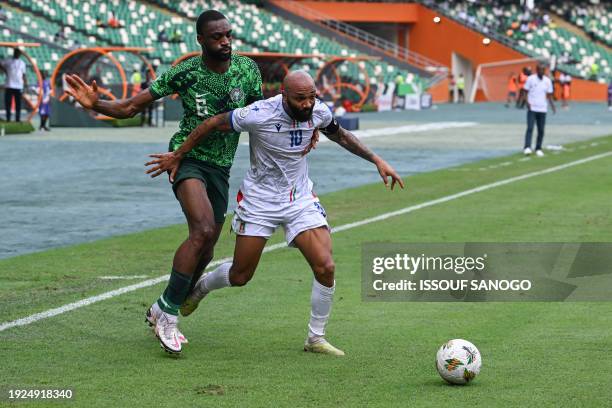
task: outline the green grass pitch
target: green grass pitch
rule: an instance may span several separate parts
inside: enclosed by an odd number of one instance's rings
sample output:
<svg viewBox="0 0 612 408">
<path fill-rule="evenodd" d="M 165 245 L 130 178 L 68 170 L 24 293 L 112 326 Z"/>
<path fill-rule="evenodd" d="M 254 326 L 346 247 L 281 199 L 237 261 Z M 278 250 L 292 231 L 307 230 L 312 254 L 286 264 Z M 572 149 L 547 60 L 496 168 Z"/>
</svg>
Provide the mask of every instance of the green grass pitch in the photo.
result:
<svg viewBox="0 0 612 408">
<path fill-rule="evenodd" d="M 253 281 L 243 288 L 231 288 L 213 293 L 193 316 L 181 319 L 181 328 L 190 340 L 179 359 L 167 356 L 143 321 L 144 311 L 163 289 L 162 284 L 115 297 L 71 312 L 0 332 L 1 390 L 26 387 L 49 388 L 72 387 L 75 400 L 66 406 L 108 407 L 113 406 L 189 407 L 356 406 L 588 407 L 609 406 L 612 399 L 612 303 L 400 303 L 362 302 L 360 295 L 360 248 L 362 242 L 450 242 L 455 241 L 516 242 L 612 241 L 612 156 L 521 181 L 332 235 L 337 269 L 337 289 L 327 338 L 348 353 L 343 359 L 304 353 L 301 349 L 307 323 L 312 274 L 297 250 L 283 249 L 265 254 Z M 100 275 L 147 275 L 154 277 L 168 273 L 173 251 L 186 234 L 185 226 L 180 225 L 12 258 L 0 261 L 0 324 L 132 283 L 124 281 L 101 281 Z M 523 161 L 517 155 L 409 177 L 406 190 L 389 192 L 379 183 L 322 196 L 332 226 L 349 223 L 479 186 L 606 152 L 612 148 L 612 136 L 570 145 L 571 151 Z M 470 386 L 448 386 L 438 376 L 433 363 L 437 347 L 450 338 L 466 338 L 478 346 L 484 359 L 481 373 Z M 234 237 L 224 232 L 215 257 L 231 256 Z M 38 401 L 31 406 L 55 405 Z M 271 240 L 280 243 L 280 234 Z"/>
</svg>

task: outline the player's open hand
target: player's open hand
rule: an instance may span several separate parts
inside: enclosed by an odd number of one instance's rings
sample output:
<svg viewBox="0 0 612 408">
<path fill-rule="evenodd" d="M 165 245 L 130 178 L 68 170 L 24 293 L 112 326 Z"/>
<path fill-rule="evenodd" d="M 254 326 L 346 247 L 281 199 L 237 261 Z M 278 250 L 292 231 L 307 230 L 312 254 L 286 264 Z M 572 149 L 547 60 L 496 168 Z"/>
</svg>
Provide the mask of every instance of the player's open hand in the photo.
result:
<svg viewBox="0 0 612 408">
<path fill-rule="evenodd" d="M 99 98 L 97 84 L 95 80 L 92 82 L 91 86 L 87 85 L 78 75 L 71 74 L 73 75 L 66 75 L 66 81 L 71 88 L 64 91 L 79 102 L 85 109 L 92 109 Z"/>
<path fill-rule="evenodd" d="M 155 159 L 144 164 L 148 167 L 145 174 L 150 174 L 152 178 L 156 177 L 165 172 L 169 172 L 169 179 L 171 183 L 173 183 L 177 171 L 180 165 L 181 158 L 173 152 L 167 152 L 169 153 L 153 154 L 148 156 Z"/>
<path fill-rule="evenodd" d="M 392 167 L 385 160 L 379 159 L 376 163 L 377 168 L 381 177 L 382 177 L 385 186 L 389 187 L 389 182 L 388 178 L 391 177 L 391 190 L 393 190 L 397 182 L 403 190 L 404 184 L 401 178 Z"/>
<path fill-rule="evenodd" d="M 319 133 L 318 129 L 315 128 L 309 144 L 302 152 L 303 156 L 309 153 L 312 149 L 316 149 L 316 146 L 319 140 Z"/>
</svg>

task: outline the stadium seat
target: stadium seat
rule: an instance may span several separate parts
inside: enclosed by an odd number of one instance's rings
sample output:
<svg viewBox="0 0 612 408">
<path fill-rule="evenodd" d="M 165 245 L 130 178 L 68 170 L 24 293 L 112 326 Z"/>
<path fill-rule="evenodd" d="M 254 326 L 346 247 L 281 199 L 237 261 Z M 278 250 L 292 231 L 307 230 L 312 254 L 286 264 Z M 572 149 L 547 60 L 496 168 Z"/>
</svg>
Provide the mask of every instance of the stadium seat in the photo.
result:
<svg viewBox="0 0 612 408">
<path fill-rule="evenodd" d="M 457 1 L 446 1 L 437 5 L 454 18 L 484 32 L 494 32 L 509 39 L 519 51 L 531 56 L 549 58 L 556 55 L 559 68 L 563 71 L 575 76 L 607 82 L 611 77 L 612 55 L 606 48 L 553 23 L 555 16 L 549 16 L 549 22 L 543 17 L 548 13 L 547 9 L 535 9 L 527 14 L 516 4 L 509 4 L 502 2 L 492 2 L 486 5 L 473 4 Z M 603 4 L 577 8 L 573 2 L 563 1 L 561 2 L 550 2 L 550 11 L 563 16 L 582 28 L 594 38 L 610 45 L 612 37 L 610 21 L 612 21 L 612 6 Z M 594 63 L 602 67 L 598 75 L 593 76 L 591 67 Z M 523 21 L 526 27 L 521 27 Z"/>
<path fill-rule="evenodd" d="M 304 59 L 299 66 L 314 75 L 323 65 L 327 56 L 354 56 L 362 54 L 354 49 L 349 49 L 332 39 L 315 33 L 253 4 L 244 4 L 238 1 L 216 2 L 205 0 L 192 1 L 154 0 L 160 7 L 132 0 L 126 1 L 115 0 L 99 3 L 95 0 L 64 0 L 56 2 L 46 2 L 42 0 L 21 0 L 19 6 L 24 12 L 18 14 L 19 18 L 10 20 L 11 37 L 15 37 L 14 32 L 34 28 L 41 33 L 40 39 L 53 44 L 53 34 L 67 28 L 68 38 L 64 44 L 60 44 L 60 50 L 50 53 L 47 46 L 32 52 L 36 59 L 54 67 L 64 53 L 75 47 L 103 45 L 132 46 L 154 48 L 147 56 L 159 65 L 166 67 L 182 54 L 201 49 L 195 38 L 193 24 L 200 10 L 214 8 L 226 14 L 234 24 L 234 48 L 239 51 L 250 52 L 273 52 L 317 55 L 321 57 Z M 424 84 L 424 79 L 383 61 L 375 61 L 361 64 L 368 74 L 371 84 L 378 81 L 391 82 L 398 74 L 406 77 L 421 89 Z M 340 71 L 345 80 L 351 82 L 363 81 L 365 77 L 355 64 L 344 64 Z M 169 38 L 176 29 L 183 34 L 179 42 L 160 42 L 157 37 L 164 28 Z M 106 26 L 111 10 L 119 22 L 123 22 L 121 28 L 111 28 Z M 105 81 L 116 80 L 113 70 L 98 73 Z M 136 58 L 136 61 L 124 61 L 128 70 L 140 63 L 134 55 L 122 58 Z M 124 22 L 135 19 L 136 23 L 126 27 Z"/>
</svg>

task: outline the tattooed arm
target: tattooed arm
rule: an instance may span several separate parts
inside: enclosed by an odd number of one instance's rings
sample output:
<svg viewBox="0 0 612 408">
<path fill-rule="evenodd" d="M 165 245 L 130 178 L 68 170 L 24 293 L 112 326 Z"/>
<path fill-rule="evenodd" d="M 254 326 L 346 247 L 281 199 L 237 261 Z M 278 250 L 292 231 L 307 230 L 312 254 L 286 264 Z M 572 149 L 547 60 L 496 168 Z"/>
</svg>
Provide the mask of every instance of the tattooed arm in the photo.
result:
<svg viewBox="0 0 612 408">
<path fill-rule="evenodd" d="M 353 134 L 349 131 L 342 128 L 334 118 L 329 126 L 321 131 L 330 139 L 335 142 L 353 154 L 362 158 L 376 165 L 380 175 L 385 185 L 388 186 L 388 177 L 391 177 L 391 188 L 392 190 L 397 182 L 403 190 L 404 184 L 401 178 L 387 162 L 373 152 L 366 146 Z"/>
</svg>

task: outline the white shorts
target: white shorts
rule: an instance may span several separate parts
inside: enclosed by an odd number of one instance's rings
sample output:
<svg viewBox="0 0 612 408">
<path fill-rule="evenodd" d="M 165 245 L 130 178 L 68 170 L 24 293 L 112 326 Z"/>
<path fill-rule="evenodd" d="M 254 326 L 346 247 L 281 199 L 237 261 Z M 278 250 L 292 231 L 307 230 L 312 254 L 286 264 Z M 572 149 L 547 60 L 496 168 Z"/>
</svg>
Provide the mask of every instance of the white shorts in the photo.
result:
<svg viewBox="0 0 612 408">
<path fill-rule="evenodd" d="M 243 197 L 239 192 L 238 197 L 238 203 L 232 223 L 232 230 L 238 235 L 263 237 L 268 239 L 280 225 L 284 227 L 287 245 L 291 246 L 296 236 L 304 231 L 323 226 L 328 227 L 325 211 L 316 196 L 302 198 L 293 202 L 279 203 L 269 203 Z"/>
</svg>

